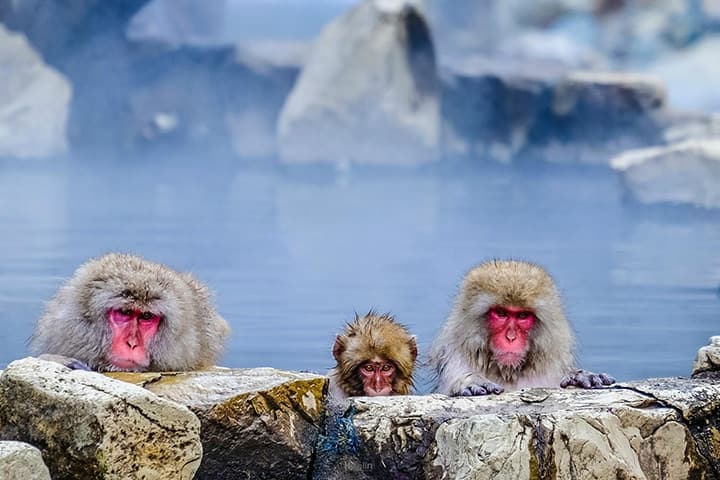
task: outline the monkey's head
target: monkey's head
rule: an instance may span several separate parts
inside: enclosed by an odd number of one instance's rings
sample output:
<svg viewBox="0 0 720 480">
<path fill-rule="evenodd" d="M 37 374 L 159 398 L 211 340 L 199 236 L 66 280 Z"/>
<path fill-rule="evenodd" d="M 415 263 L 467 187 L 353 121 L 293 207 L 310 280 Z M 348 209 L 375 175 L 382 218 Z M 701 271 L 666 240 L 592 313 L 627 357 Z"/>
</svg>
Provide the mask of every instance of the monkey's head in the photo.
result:
<svg viewBox="0 0 720 480">
<path fill-rule="evenodd" d="M 103 330 L 98 337 L 104 339 L 95 359 L 90 359 L 91 367 L 98 370 L 133 371 L 144 371 L 157 362 L 162 366 L 163 351 L 159 346 L 163 335 L 176 328 L 175 324 L 177 316 L 184 315 L 188 307 L 176 293 L 188 288 L 188 284 L 182 285 L 182 276 L 162 265 L 132 255 L 120 254 L 110 254 L 82 265 L 68 287 L 75 289 L 77 293 L 78 311 L 83 313 L 83 321 L 90 323 L 92 329 Z"/>
<path fill-rule="evenodd" d="M 510 378 L 528 364 L 535 364 L 535 359 L 553 358 L 560 343 L 552 340 L 560 338 L 563 346 L 572 343 L 572 335 L 564 314 L 559 294 L 552 279 L 543 268 L 531 263 L 520 261 L 493 260 L 479 265 L 468 273 L 464 281 L 459 300 L 461 317 L 467 322 L 466 349 L 487 355 L 486 364 L 496 364 L 501 377 Z"/>
<path fill-rule="evenodd" d="M 412 378 L 415 361 L 417 357 L 417 348 L 415 338 L 389 314 L 377 315 L 372 311 L 362 317 L 357 316 L 353 322 L 348 324 L 343 334 L 337 336 L 333 348 L 333 355 L 337 362 L 336 373 L 339 377 L 339 383 L 348 396 L 381 396 L 395 394 L 409 394 L 413 383 Z"/>
</svg>

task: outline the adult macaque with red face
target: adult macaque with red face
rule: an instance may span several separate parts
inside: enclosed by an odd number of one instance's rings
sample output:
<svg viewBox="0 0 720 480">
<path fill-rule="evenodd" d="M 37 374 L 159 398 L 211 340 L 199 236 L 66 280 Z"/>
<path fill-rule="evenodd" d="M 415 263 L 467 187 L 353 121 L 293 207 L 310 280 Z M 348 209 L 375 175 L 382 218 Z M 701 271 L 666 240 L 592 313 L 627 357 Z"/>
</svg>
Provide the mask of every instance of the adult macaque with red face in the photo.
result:
<svg viewBox="0 0 720 480">
<path fill-rule="evenodd" d="M 354 322 L 348 324 L 343 334 L 337 336 L 333 348 L 333 355 L 338 365 L 331 370 L 329 392 L 334 399 L 341 399 L 351 396 L 383 396 L 397 394 L 405 395 L 409 394 L 413 383 L 412 376 L 417 353 L 416 343 L 405 327 L 399 324 L 388 314 L 378 315 L 371 311 L 363 317 L 356 316 Z"/>
<path fill-rule="evenodd" d="M 214 309 L 207 288 L 189 274 L 177 272 L 163 265 L 125 254 L 109 254 L 83 264 L 48 304 L 45 312 L 38 322 L 31 340 L 32 349 L 43 358 L 55 360 L 75 368 L 85 366 L 97 371 L 177 371 L 201 369 L 213 365 L 221 353 L 230 330 L 228 324 Z"/>
<path fill-rule="evenodd" d="M 431 348 L 430 361 L 437 379 L 436 391 L 450 395 L 483 395 L 529 387 L 566 387 L 597 388 L 614 383 L 614 379 L 606 374 L 596 374 L 576 368 L 573 352 L 575 342 L 569 323 L 565 316 L 556 286 L 545 270 L 528 262 L 495 260 L 479 265 L 466 275 L 452 311 Z"/>
</svg>

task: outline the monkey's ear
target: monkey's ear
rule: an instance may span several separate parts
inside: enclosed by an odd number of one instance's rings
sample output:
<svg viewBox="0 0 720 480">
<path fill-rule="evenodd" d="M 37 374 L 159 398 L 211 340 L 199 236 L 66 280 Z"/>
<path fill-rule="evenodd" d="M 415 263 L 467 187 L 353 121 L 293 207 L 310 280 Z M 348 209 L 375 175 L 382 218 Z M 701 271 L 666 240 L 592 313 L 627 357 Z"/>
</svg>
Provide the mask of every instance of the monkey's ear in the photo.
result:
<svg viewBox="0 0 720 480">
<path fill-rule="evenodd" d="M 333 347 L 332 352 L 335 359 L 339 362 L 341 361 L 341 356 L 345 349 L 344 339 L 342 335 L 337 335 Z"/>
<path fill-rule="evenodd" d="M 409 342 L 410 350 L 412 357 L 413 361 L 417 360 L 418 348 L 417 350 L 416 335 L 412 335 L 410 338 Z"/>
</svg>

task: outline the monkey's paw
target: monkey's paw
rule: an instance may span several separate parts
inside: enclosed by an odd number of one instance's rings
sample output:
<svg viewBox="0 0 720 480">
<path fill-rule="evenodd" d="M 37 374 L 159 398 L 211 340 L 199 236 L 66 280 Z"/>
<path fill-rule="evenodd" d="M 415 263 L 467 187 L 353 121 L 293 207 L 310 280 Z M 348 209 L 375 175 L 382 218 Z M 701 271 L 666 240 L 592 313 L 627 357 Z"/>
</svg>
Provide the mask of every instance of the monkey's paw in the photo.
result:
<svg viewBox="0 0 720 480">
<path fill-rule="evenodd" d="M 64 366 L 73 370 L 82 370 L 91 371 L 92 369 L 85 363 L 79 360 L 74 358 L 61 355 L 49 354 L 41 354 L 38 358 L 42 360 L 58 363 Z"/>
<path fill-rule="evenodd" d="M 563 378 L 560 385 L 563 389 L 570 386 L 587 389 L 601 388 L 615 383 L 615 379 L 611 376 L 605 373 L 596 374 L 592 372 L 583 370 L 578 370 L 578 371 L 568 375 Z"/>
<path fill-rule="evenodd" d="M 500 385 L 488 381 L 486 382 L 472 384 L 463 389 L 459 394 L 459 396 L 480 396 L 494 394 L 499 394 L 503 392 L 504 388 Z"/>
</svg>

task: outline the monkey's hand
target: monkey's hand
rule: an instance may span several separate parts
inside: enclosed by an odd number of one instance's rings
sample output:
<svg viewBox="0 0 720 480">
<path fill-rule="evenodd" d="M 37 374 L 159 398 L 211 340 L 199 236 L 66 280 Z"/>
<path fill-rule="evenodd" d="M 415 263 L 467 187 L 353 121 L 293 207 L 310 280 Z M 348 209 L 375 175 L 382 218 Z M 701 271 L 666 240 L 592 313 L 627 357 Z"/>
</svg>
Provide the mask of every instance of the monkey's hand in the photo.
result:
<svg viewBox="0 0 720 480">
<path fill-rule="evenodd" d="M 615 383 L 615 379 L 611 376 L 605 373 L 596 374 L 592 372 L 584 370 L 577 370 L 577 371 L 567 375 L 561 380 L 560 387 L 565 388 L 571 386 L 587 389 L 601 388 Z"/>
<path fill-rule="evenodd" d="M 61 355 L 49 354 L 42 354 L 37 357 L 41 360 L 54 362 L 62 365 L 73 370 L 82 370 L 91 371 L 92 369 L 85 363 L 79 360 L 74 358 Z"/>
<path fill-rule="evenodd" d="M 481 396 L 494 394 L 498 394 L 503 393 L 504 389 L 501 385 L 488 381 L 485 381 L 477 383 L 473 383 L 469 385 L 459 392 L 458 396 Z"/>
</svg>

